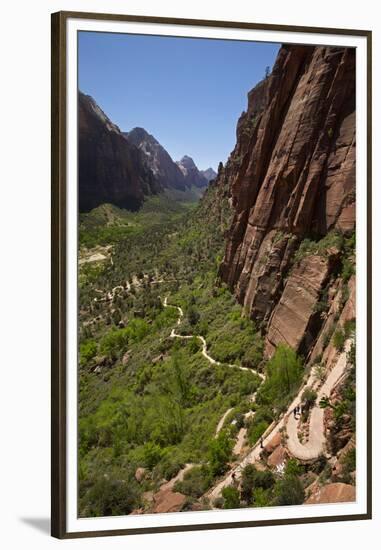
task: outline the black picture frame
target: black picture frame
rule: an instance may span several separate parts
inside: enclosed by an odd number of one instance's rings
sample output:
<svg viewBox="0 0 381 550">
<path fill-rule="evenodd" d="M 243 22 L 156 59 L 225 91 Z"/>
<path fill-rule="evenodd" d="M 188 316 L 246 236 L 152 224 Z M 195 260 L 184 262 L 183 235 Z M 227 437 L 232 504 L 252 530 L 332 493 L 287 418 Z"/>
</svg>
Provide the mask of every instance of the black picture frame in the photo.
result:
<svg viewBox="0 0 381 550">
<path fill-rule="evenodd" d="M 60 539 L 149 533 L 236 528 L 289 524 L 347 521 L 370 519 L 372 514 L 372 398 L 371 337 L 372 298 L 371 289 L 371 249 L 372 245 L 371 222 L 371 186 L 372 142 L 371 138 L 372 70 L 372 33 L 368 30 L 328 28 L 206 20 L 78 12 L 67 12 L 52 13 L 51 22 L 51 51 L 52 55 L 51 78 L 52 105 L 51 112 L 52 132 L 51 153 L 52 157 L 51 248 L 52 259 L 51 270 L 52 287 L 51 304 L 51 335 L 52 353 L 51 374 L 52 378 L 51 393 L 52 416 L 51 421 L 51 458 L 52 462 L 51 477 L 51 535 Z M 66 522 L 67 491 L 66 484 L 66 432 L 67 420 L 66 397 L 66 284 L 67 277 L 66 252 L 66 152 L 67 148 L 66 117 L 66 35 L 67 21 L 71 18 L 111 21 L 122 21 L 178 25 L 186 25 L 236 29 L 248 29 L 345 35 L 364 37 L 367 43 L 367 248 L 367 512 L 362 514 L 275 520 L 231 522 L 110 530 L 104 531 L 68 532 Z"/>
</svg>

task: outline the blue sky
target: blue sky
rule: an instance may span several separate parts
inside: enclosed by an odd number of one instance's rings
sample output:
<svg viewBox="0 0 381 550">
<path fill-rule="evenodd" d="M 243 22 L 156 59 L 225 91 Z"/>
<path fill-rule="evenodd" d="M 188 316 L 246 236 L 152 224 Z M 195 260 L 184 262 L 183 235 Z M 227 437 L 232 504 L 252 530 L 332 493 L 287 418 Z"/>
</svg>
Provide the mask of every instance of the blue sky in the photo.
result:
<svg viewBox="0 0 381 550">
<path fill-rule="evenodd" d="M 192 157 L 201 170 L 211 166 L 216 169 L 219 161 L 225 162 L 235 143 L 235 131 L 238 117 L 247 106 L 247 92 L 264 76 L 266 66 L 272 67 L 280 44 L 217 40 L 86 32 L 80 31 L 79 36 L 79 89 L 92 96 L 113 122 L 126 132 L 136 126 L 143 127 L 165 147 L 174 160 L 178 160 L 186 154 Z"/>
</svg>

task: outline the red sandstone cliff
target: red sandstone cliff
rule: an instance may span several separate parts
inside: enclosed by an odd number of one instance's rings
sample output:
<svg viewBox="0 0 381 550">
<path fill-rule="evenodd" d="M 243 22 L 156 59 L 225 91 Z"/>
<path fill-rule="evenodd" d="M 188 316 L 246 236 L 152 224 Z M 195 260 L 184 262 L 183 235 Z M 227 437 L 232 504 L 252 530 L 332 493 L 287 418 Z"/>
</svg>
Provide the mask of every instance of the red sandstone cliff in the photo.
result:
<svg viewBox="0 0 381 550">
<path fill-rule="evenodd" d="M 316 319 L 315 310 L 323 289 L 332 282 L 337 265 L 338 251 L 334 249 L 305 256 L 296 263 L 294 256 L 302 240 L 309 236 L 317 240 L 333 230 L 348 233 L 354 230 L 355 217 L 355 49 L 330 47 L 283 46 L 279 52 L 272 74 L 248 93 L 248 111 L 242 114 L 237 127 L 237 144 L 226 166 L 219 174 L 217 181 L 229 189 L 233 218 L 228 234 L 225 255 L 220 268 L 221 277 L 230 287 L 252 318 L 260 322 L 267 337 L 266 353 L 270 354 L 277 344 L 284 342 L 298 349 L 307 349 L 317 335 L 319 324 Z"/>
</svg>

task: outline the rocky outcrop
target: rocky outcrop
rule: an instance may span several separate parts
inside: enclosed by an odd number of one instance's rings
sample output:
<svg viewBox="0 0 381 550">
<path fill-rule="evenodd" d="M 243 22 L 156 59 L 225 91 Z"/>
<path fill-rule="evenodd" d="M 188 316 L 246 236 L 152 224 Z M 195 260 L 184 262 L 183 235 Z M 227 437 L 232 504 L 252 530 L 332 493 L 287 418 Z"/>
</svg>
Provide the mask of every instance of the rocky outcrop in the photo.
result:
<svg viewBox="0 0 381 550">
<path fill-rule="evenodd" d="M 184 176 L 187 187 L 194 187 L 203 188 L 207 186 L 208 182 L 207 178 L 199 171 L 192 158 L 186 155 L 179 161 L 177 161 L 177 164 Z"/>
<path fill-rule="evenodd" d="M 248 95 L 248 110 L 241 115 L 237 127 L 237 144 L 225 167 L 219 170 L 217 183 L 229 188 L 233 219 L 228 231 L 225 255 L 220 268 L 220 277 L 227 283 L 249 315 L 258 322 L 267 336 L 267 354 L 270 355 L 277 344 L 285 342 L 298 349 L 308 348 L 320 327 L 315 311 L 319 296 L 335 269 L 337 252 L 307 255 L 301 261 L 295 262 L 294 257 L 302 240 L 308 237 L 317 240 L 331 231 L 352 232 L 355 222 L 355 50 L 347 48 L 287 45 L 281 48 L 271 75 L 256 86 Z"/>
<path fill-rule="evenodd" d="M 143 154 L 147 164 L 163 188 L 171 188 L 184 191 L 189 186 L 183 173 L 179 166 L 174 162 L 168 153 L 160 143 L 150 134 L 145 129 L 136 127 L 129 132 L 124 132 L 123 134 L 129 142 L 136 146 Z"/>
<path fill-rule="evenodd" d="M 356 489 L 353 485 L 342 483 L 331 483 L 321 487 L 316 483 L 313 487 L 310 495 L 304 504 L 319 504 L 328 503 L 351 502 L 356 501 Z"/>
<path fill-rule="evenodd" d="M 319 300 L 321 290 L 325 285 L 329 276 L 332 271 L 332 267 L 338 255 L 338 251 L 333 249 L 327 257 L 315 255 L 305 257 L 292 269 L 287 279 L 279 301 L 276 305 L 269 320 L 266 338 L 266 354 L 270 356 L 279 343 L 285 343 L 294 349 L 299 349 L 307 354 L 316 336 L 316 324 L 320 324 L 320 314 L 314 323 L 313 313 Z"/>
<path fill-rule="evenodd" d="M 117 206 L 133 210 L 138 209 L 146 196 L 156 193 L 162 188 L 145 162 L 144 157 L 137 147 L 127 141 L 117 126 L 113 124 L 92 98 L 80 92 L 78 99 L 78 139 L 79 143 L 78 152 L 79 208 L 80 212 L 88 211 L 104 203 L 111 203 Z"/>
</svg>

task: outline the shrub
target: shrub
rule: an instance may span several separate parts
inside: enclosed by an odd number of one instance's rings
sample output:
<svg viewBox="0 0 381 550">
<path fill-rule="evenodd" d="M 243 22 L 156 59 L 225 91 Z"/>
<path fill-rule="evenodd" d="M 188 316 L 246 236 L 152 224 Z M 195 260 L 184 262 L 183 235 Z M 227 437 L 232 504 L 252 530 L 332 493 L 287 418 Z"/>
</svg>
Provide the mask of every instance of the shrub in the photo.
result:
<svg viewBox="0 0 381 550">
<path fill-rule="evenodd" d="M 301 475 L 302 471 L 302 467 L 301 466 L 296 459 L 289 459 L 287 463 L 285 469 L 285 476 L 297 476 Z"/>
<path fill-rule="evenodd" d="M 355 332 L 356 327 L 356 323 L 355 319 L 353 319 L 345 321 L 344 326 L 344 333 L 346 338 L 349 338 L 353 336 Z"/>
<path fill-rule="evenodd" d="M 196 466 L 186 472 L 182 481 L 176 482 L 174 489 L 188 496 L 191 496 L 195 498 L 199 498 L 204 494 L 211 484 L 212 478 L 209 469 L 204 465 L 200 466 Z"/>
<path fill-rule="evenodd" d="M 340 462 L 343 466 L 343 475 L 344 481 L 352 483 L 352 477 L 349 475 L 356 470 L 356 449 L 354 448 L 352 449 L 351 449 L 347 452 L 340 458 Z"/>
<path fill-rule="evenodd" d="M 116 359 L 121 353 L 127 349 L 129 332 L 127 328 L 125 329 L 113 329 L 105 334 L 100 343 L 100 352 L 107 355 L 113 359 Z"/>
<path fill-rule="evenodd" d="M 80 345 L 80 364 L 81 366 L 85 366 L 90 360 L 94 358 L 97 352 L 97 345 L 95 341 L 93 340 L 87 340 Z"/>
<path fill-rule="evenodd" d="M 117 479 L 111 479 L 100 476 L 85 494 L 82 499 L 81 508 L 86 510 L 86 517 L 95 517 L 121 515 L 125 515 L 131 513 L 133 509 L 139 506 L 140 501 L 137 484 L 132 479 L 127 482 Z"/>
<path fill-rule="evenodd" d="M 299 248 L 295 254 L 294 259 L 298 264 L 304 257 L 312 255 L 316 255 L 327 256 L 327 250 L 333 247 L 335 247 L 340 250 L 342 249 L 344 242 L 342 234 L 341 234 L 336 231 L 331 231 L 321 239 L 316 241 L 309 238 L 304 239 L 300 244 Z"/>
<path fill-rule="evenodd" d="M 156 444 L 151 442 L 147 442 L 143 448 L 143 456 L 144 466 L 151 470 L 159 463 L 162 458 L 164 453 L 162 449 Z"/>
<path fill-rule="evenodd" d="M 248 433 L 248 437 L 249 441 L 251 444 L 255 444 L 263 434 L 266 430 L 269 425 L 269 423 L 265 421 L 261 421 L 257 422 L 254 420 L 252 424 L 249 426 Z"/>
<path fill-rule="evenodd" d="M 189 323 L 193 326 L 197 324 L 200 318 L 200 315 L 196 309 L 192 306 L 190 306 L 187 311 L 187 318 Z"/>
<path fill-rule="evenodd" d="M 286 475 L 284 478 L 276 482 L 275 489 L 274 488 L 275 495 L 274 504 L 279 506 L 288 505 L 298 505 L 303 503 L 305 497 L 303 485 L 298 477 L 293 475 Z"/>
<path fill-rule="evenodd" d="M 237 488 L 232 486 L 229 486 L 222 489 L 222 496 L 224 500 L 223 508 L 226 509 L 235 509 L 240 507 L 240 503 L 239 492 Z"/>
<path fill-rule="evenodd" d="M 266 404 L 280 410 L 286 406 L 291 396 L 295 393 L 301 381 L 303 374 L 303 369 L 301 360 L 293 349 L 283 344 L 278 346 L 274 355 L 268 362 L 266 366 L 267 376 L 266 380 L 261 387 L 258 393 L 257 402 Z"/>
<path fill-rule="evenodd" d="M 145 337 L 149 330 L 147 322 L 142 319 L 132 319 L 126 328 L 120 329 L 112 329 L 104 335 L 100 343 L 100 351 L 116 360 L 127 347 L 129 342 L 136 343 L 141 341 Z"/>
<path fill-rule="evenodd" d="M 344 347 L 345 339 L 345 334 L 343 330 L 339 328 L 335 331 L 333 338 L 333 344 L 338 351 L 342 351 Z"/>
<path fill-rule="evenodd" d="M 308 409 L 309 409 L 314 405 L 317 398 L 317 393 L 313 388 L 307 387 L 306 387 L 302 395 L 302 401 L 307 408 Z"/>
<path fill-rule="evenodd" d="M 271 501 L 270 496 L 270 491 L 264 489 L 260 487 L 254 489 L 253 494 L 253 505 L 256 507 L 264 507 L 269 506 Z"/>
<path fill-rule="evenodd" d="M 165 479 L 169 480 L 176 476 L 179 471 L 184 467 L 184 463 L 181 462 L 170 456 L 170 454 L 166 454 L 154 468 L 154 474 L 155 478 L 161 479 Z"/>
</svg>

